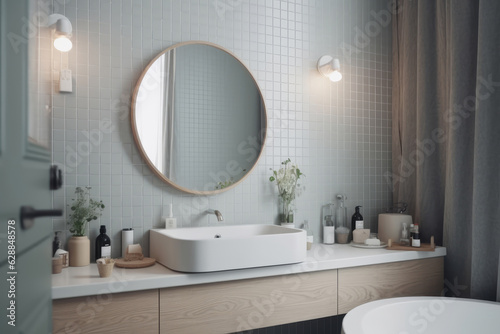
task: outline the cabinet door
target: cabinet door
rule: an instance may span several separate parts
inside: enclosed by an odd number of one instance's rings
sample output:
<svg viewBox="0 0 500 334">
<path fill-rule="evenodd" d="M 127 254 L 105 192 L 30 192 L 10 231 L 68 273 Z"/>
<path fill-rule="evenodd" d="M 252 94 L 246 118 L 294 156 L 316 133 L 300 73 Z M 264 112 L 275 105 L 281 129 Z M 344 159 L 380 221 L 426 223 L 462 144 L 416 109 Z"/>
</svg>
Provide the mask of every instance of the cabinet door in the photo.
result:
<svg viewBox="0 0 500 334">
<path fill-rule="evenodd" d="M 126 333 L 159 333 L 158 289 L 150 290 L 112 294 L 104 294 L 93 296 L 53 300 L 53 333 L 115 333 L 119 334 Z"/>
<path fill-rule="evenodd" d="M 443 257 L 390 263 L 350 268 L 339 269 L 338 278 L 338 308 L 339 314 L 344 314 L 355 307 L 370 301 L 387 298 L 409 296 L 439 296 L 443 288 L 443 280 L 444 274 Z"/>
<path fill-rule="evenodd" d="M 329 270 L 320 272 L 293 274 L 288 275 L 219 283 L 162 289 L 160 291 L 160 327 L 161 333 L 190 333 L 229 333 L 330 316 L 337 314 L 337 270 Z"/>
</svg>

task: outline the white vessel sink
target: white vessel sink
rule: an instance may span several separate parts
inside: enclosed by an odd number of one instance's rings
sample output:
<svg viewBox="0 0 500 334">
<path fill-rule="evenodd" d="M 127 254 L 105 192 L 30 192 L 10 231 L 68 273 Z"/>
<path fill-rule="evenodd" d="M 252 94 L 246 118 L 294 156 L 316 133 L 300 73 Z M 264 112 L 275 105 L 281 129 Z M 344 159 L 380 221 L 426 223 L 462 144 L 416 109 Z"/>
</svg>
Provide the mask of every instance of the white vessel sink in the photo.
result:
<svg viewBox="0 0 500 334">
<path fill-rule="evenodd" d="M 303 230 L 272 225 L 236 225 L 232 226 L 221 226 L 169 229 L 150 229 L 150 256 L 154 258 L 160 263 L 173 270 L 184 272 L 207 272 L 267 266 L 296 263 L 306 260 L 306 232 Z"/>
</svg>

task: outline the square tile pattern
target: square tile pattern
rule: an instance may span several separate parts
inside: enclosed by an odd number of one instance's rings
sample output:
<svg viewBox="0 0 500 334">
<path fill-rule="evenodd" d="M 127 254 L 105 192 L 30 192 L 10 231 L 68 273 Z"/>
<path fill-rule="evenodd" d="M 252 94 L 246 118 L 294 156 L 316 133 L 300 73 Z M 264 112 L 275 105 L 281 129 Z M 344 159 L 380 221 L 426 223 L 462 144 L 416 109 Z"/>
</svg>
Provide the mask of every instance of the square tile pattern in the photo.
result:
<svg viewBox="0 0 500 334">
<path fill-rule="evenodd" d="M 73 49 L 66 55 L 53 51 L 52 142 L 53 162 L 64 168 L 64 187 L 53 194 L 54 207 L 66 208 L 73 198 L 75 186 L 91 185 L 91 195 L 107 204 L 103 216 L 89 225 L 92 247 L 101 224 L 105 224 L 112 241 L 112 257 L 120 257 L 121 228 L 133 227 L 135 240 L 148 253 L 149 229 L 159 227 L 162 213 L 170 202 L 179 227 L 218 224 L 215 217 L 201 214 L 208 208 L 219 209 L 225 217 L 223 224 L 277 224 L 278 200 L 274 186 L 269 182 L 270 168 L 279 168 L 281 162 L 289 158 L 298 165 L 306 176 L 303 180 L 306 190 L 296 201 L 295 221 L 298 227 L 307 219 L 315 233 L 315 242 L 321 242 L 322 206 L 335 200 L 336 193 L 346 193 L 349 217 L 354 211 L 354 206 L 361 205 L 366 224 L 376 232 L 378 214 L 392 203 L 392 191 L 384 176 L 391 168 L 391 26 L 387 0 L 312 0 L 308 1 L 150 0 L 53 0 L 53 11 L 67 16 L 73 24 Z M 253 173 L 238 187 L 216 196 L 202 197 L 183 194 L 159 180 L 145 163 L 134 143 L 130 122 L 130 103 L 133 90 L 145 66 L 161 51 L 176 43 L 191 40 L 203 40 L 218 44 L 234 53 L 247 65 L 261 88 L 267 108 L 269 132 L 264 153 Z M 334 84 L 317 72 L 315 62 L 325 53 L 340 58 L 343 80 Z M 61 67 L 71 69 L 73 77 L 73 93 L 59 93 L 57 81 Z M 53 230 L 65 230 L 63 240 L 70 236 L 65 219 L 53 219 Z M 38 79 L 40 95 L 47 93 Z"/>
</svg>

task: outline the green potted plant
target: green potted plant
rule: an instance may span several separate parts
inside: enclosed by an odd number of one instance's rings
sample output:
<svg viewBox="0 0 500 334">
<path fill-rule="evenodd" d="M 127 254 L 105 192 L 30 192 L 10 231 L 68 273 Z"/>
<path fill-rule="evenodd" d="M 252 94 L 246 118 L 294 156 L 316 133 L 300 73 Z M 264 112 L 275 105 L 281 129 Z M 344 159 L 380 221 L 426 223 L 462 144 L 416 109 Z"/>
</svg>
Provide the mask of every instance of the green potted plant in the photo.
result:
<svg viewBox="0 0 500 334">
<path fill-rule="evenodd" d="M 68 242 L 69 260 L 69 266 L 87 266 L 90 262 L 90 242 L 86 232 L 87 225 L 90 221 L 98 219 L 101 215 L 105 207 L 102 201 L 98 201 L 90 198 L 90 191 L 91 187 L 76 187 L 75 192 L 75 196 L 71 205 L 67 204 L 71 211 L 69 215 L 68 225 L 70 226 L 69 230 L 73 235 Z"/>
<path fill-rule="evenodd" d="M 297 196 L 298 197 L 303 189 L 298 182 L 301 176 L 305 176 L 300 170 L 297 165 L 291 163 L 290 158 L 281 163 L 282 167 L 278 171 L 270 169 L 273 171 L 273 175 L 268 179 L 272 182 L 276 182 L 278 190 L 278 194 L 281 202 L 280 205 L 280 211 L 279 220 L 281 224 L 280 225 L 294 227 L 293 216 L 293 202 Z"/>
</svg>

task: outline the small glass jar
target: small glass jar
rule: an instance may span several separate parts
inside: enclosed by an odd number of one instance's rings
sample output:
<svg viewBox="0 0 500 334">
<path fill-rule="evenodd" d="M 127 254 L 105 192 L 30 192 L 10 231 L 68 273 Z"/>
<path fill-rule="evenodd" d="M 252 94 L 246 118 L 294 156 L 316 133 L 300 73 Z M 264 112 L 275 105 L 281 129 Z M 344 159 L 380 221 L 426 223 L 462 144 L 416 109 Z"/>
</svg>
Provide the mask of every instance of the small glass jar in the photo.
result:
<svg viewBox="0 0 500 334">
<path fill-rule="evenodd" d="M 350 237 L 351 231 L 347 223 L 347 217 L 344 215 L 341 214 L 337 215 L 337 225 L 335 231 L 335 236 L 337 243 L 342 244 L 346 244 L 350 242 Z"/>
<path fill-rule="evenodd" d="M 335 242 L 335 227 L 334 223 L 332 219 L 332 215 L 327 215 L 325 218 L 325 224 L 323 227 L 323 243 L 326 244 L 334 244 Z"/>
<path fill-rule="evenodd" d="M 350 229 L 347 218 L 347 209 L 344 205 L 345 195 L 338 195 L 337 198 L 339 201 L 339 205 L 336 210 L 336 223 L 335 236 L 337 243 L 342 244 L 346 244 L 350 242 L 351 229 Z"/>
<path fill-rule="evenodd" d="M 312 245 L 314 241 L 314 236 L 312 231 L 309 226 L 309 224 L 307 220 L 305 220 L 303 225 L 303 229 L 306 231 L 307 235 L 307 242 L 306 247 L 307 245 L 307 250 L 311 249 Z"/>
</svg>

